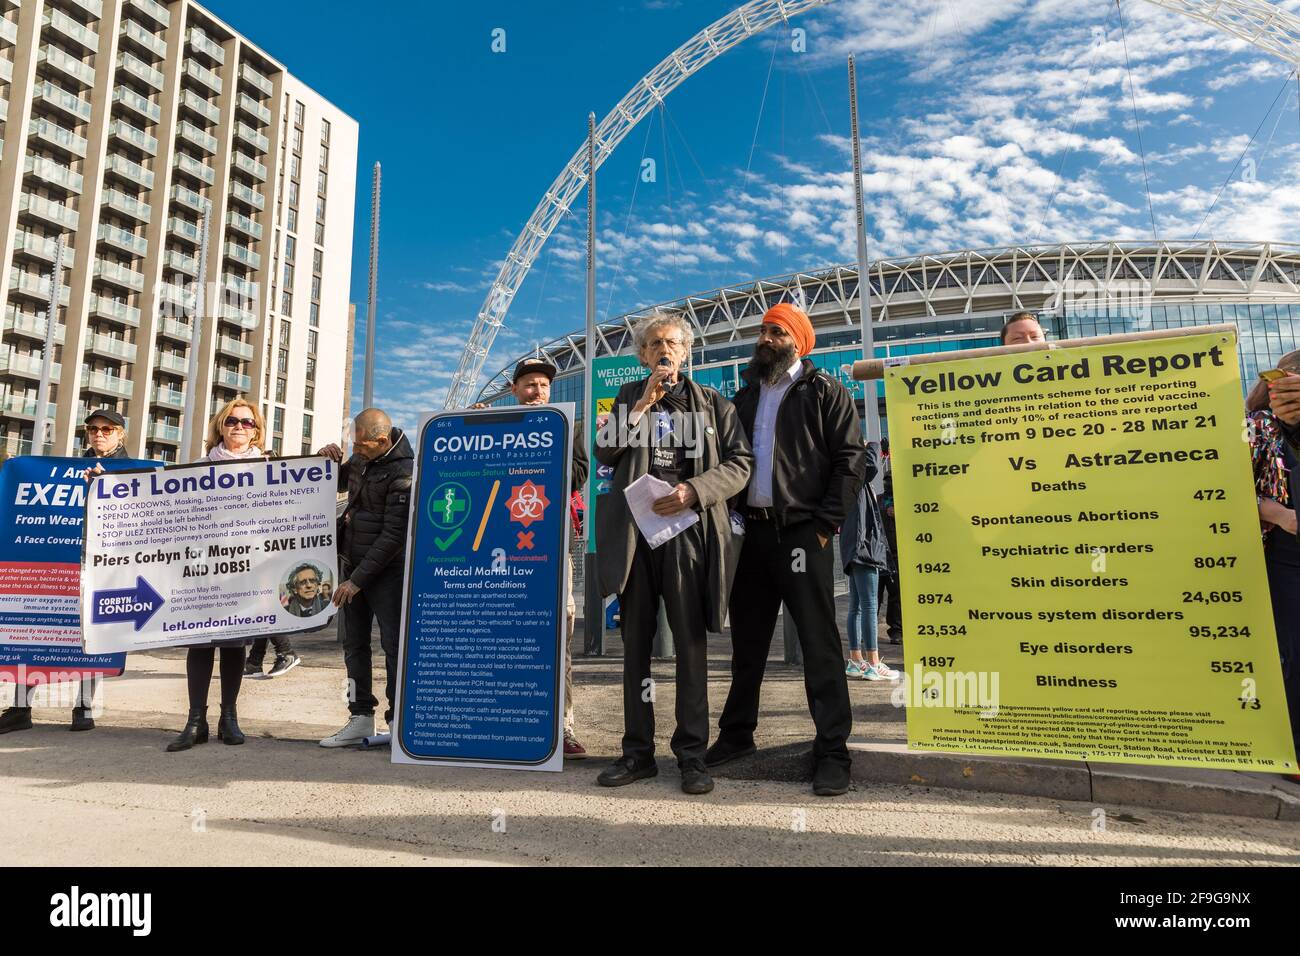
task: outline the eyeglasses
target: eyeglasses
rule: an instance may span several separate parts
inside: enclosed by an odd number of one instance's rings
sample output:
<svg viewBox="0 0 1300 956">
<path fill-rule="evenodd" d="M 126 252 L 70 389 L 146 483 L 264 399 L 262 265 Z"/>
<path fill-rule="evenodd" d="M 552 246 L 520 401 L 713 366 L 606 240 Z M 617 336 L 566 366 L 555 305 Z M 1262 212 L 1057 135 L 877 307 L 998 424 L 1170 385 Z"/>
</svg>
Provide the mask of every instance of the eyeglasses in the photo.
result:
<svg viewBox="0 0 1300 956">
<path fill-rule="evenodd" d="M 307 579 L 299 580 L 294 586 L 298 588 L 309 586 L 317 586 L 321 582 L 317 579 L 313 578 L 314 579 Z"/>
<path fill-rule="evenodd" d="M 110 435 L 116 430 L 118 426 L 112 425 L 99 426 L 91 425 L 86 425 L 86 432 L 91 435 L 97 434 Z"/>
<path fill-rule="evenodd" d="M 228 416 L 224 421 L 224 426 L 230 428 L 242 427 L 248 429 L 253 429 L 257 426 L 253 418 L 239 418 L 232 416 Z"/>
<path fill-rule="evenodd" d="M 651 348 L 670 347 L 680 347 L 683 341 L 679 338 L 666 339 L 662 338 L 657 338 L 646 342 L 647 346 Z"/>
</svg>

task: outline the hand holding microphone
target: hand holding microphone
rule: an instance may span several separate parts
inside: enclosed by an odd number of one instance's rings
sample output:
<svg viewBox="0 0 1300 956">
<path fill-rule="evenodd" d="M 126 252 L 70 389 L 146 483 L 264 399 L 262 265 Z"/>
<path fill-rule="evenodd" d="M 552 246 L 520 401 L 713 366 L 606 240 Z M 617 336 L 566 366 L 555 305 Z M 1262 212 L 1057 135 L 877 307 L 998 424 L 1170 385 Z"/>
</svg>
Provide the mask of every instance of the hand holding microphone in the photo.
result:
<svg viewBox="0 0 1300 956">
<path fill-rule="evenodd" d="M 666 393 L 666 386 L 670 386 L 675 383 L 676 370 L 669 358 L 665 356 L 659 359 L 648 380 L 640 400 L 634 408 L 635 412 L 643 413 L 663 397 Z"/>
</svg>

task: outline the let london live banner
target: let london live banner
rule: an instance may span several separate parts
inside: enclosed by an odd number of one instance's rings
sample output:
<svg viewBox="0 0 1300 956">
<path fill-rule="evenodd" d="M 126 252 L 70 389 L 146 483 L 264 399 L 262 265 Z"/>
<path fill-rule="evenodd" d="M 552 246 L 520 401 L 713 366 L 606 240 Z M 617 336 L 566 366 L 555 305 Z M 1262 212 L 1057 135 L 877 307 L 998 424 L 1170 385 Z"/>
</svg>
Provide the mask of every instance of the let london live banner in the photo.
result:
<svg viewBox="0 0 1300 956">
<path fill-rule="evenodd" d="M 909 746 L 918 749 L 1253 770 L 1294 771 L 1295 765 L 1261 543 L 1239 379 L 1235 335 L 1207 334 L 1126 343 L 1057 349 L 886 369 L 885 384 L 891 434 L 907 671 L 895 695 L 906 704 Z"/>
<path fill-rule="evenodd" d="M 117 676 L 126 662 L 123 654 L 86 656 L 83 652 L 79 605 L 83 518 L 88 485 L 82 474 L 96 463 L 110 471 L 148 467 L 153 463 L 143 460 L 21 456 L 7 460 L 0 469 L 0 671 L 31 678 L 94 672 Z"/>
<path fill-rule="evenodd" d="M 562 771 L 563 654 L 564 650 L 572 404 L 447 412 L 427 418 L 421 423 L 409 531 L 398 688 L 392 751 L 393 762 Z"/>
<path fill-rule="evenodd" d="M 329 600 L 338 580 L 335 536 L 337 465 L 321 457 L 267 460 L 205 461 L 146 473 L 132 472 L 99 476 L 91 484 L 87 499 L 81 599 L 82 627 L 88 654 L 215 642 L 303 630 L 326 623 L 335 611 Z M 311 569 L 320 583 L 314 590 L 294 588 L 295 578 Z"/>
</svg>

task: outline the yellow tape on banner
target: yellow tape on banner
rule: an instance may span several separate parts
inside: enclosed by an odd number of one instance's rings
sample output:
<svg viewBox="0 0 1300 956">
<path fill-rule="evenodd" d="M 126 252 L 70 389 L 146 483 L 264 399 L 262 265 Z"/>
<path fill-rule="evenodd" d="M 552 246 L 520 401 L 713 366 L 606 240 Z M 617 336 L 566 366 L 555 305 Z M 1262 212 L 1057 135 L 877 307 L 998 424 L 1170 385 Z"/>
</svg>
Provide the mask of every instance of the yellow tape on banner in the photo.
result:
<svg viewBox="0 0 1300 956">
<path fill-rule="evenodd" d="M 1218 334 L 1054 350 L 886 370 L 907 668 L 895 700 L 906 705 L 909 744 L 916 749 L 1291 772 L 1296 766 L 1264 564 L 1233 336 Z"/>
</svg>

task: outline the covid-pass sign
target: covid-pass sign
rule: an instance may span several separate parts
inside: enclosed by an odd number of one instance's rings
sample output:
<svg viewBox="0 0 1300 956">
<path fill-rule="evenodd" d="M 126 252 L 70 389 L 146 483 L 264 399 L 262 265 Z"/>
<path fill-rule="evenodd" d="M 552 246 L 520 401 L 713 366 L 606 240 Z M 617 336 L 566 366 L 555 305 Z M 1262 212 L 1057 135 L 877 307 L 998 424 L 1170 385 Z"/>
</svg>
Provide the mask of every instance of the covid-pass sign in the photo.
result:
<svg viewBox="0 0 1300 956">
<path fill-rule="evenodd" d="M 563 661 L 566 622 L 572 406 L 526 406 L 442 413 L 425 418 L 420 429 L 409 526 L 400 661 L 392 747 L 393 762 L 547 770 L 562 770 Z"/>
</svg>

